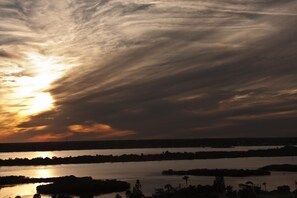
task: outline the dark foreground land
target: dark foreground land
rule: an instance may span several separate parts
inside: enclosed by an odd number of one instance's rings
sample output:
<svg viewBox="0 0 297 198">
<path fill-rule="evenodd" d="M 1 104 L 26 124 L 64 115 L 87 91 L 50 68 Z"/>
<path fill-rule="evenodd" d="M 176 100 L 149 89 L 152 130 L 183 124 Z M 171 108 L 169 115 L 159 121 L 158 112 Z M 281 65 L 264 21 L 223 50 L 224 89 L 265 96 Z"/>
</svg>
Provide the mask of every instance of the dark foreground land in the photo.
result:
<svg viewBox="0 0 297 198">
<path fill-rule="evenodd" d="M 97 195 L 115 192 L 121 192 L 130 189 L 130 184 L 126 182 L 122 181 L 112 180 L 95 180 L 90 177 L 79 177 L 71 176 L 48 178 L 30 178 L 22 176 L 8 176 L 6 177 L 0 177 L 0 187 L 2 186 L 22 184 L 31 183 L 40 183 L 45 182 L 50 184 L 39 185 L 37 188 L 37 193 L 53 195 L 58 194 L 82 195 Z"/>
<path fill-rule="evenodd" d="M 297 137 L 292 138 L 235 138 L 213 139 L 174 139 L 152 140 L 121 140 L 99 141 L 94 141 L 54 142 L 20 143 L 0 143 L 0 152 L 6 152 L 29 151 L 43 151 L 66 150 L 75 150 L 98 149 L 111 149 L 134 148 L 152 148 L 191 147 L 223 147 L 246 146 L 255 146 L 284 145 L 297 145 Z"/>
<path fill-rule="evenodd" d="M 241 188 L 238 190 L 233 190 L 233 186 L 226 186 L 223 184 L 214 182 L 214 185 L 205 185 L 207 186 L 200 185 L 194 186 L 196 185 L 191 185 L 187 187 L 183 188 L 175 188 L 167 184 L 163 189 L 160 189 L 151 197 L 156 198 L 297 198 L 297 190 L 291 190 L 289 186 L 283 185 L 284 186 L 279 186 L 274 190 L 270 191 L 266 191 L 264 186 L 263 188 L 257 185 L 248 182 L 245 184 L 241 184 Z M 132 196 L 127 198 L 133 198 Z"/>
<path fill-rule="evenodd" d="M 260 184 L 254 184 L 253 182 L 249 181 L 245 183 L 239 184 L 239 190 L 233 190 L 233 187 L 225 185 L 224 177 L 216 176 L 213 185 L 188 185 L 188 180 L 191 179 L 187 176 L 182 177 L 181 179 L 185 180 L 186 184 L 184 187 L 178 186 L 177 188 L 167 183 L 164 187 L 159 186 L 151 196 L 145 196 L 142 191 L 142 186 L 139 180 L 137 180 L 134 186 L 130 189 L 130 184 L 126 182 L 111 180 L 93 180 L 90 177 L 78 178 L 74 176 L 70 176 L 55 178 L 40 179 L 36 178 L 27 178 L 20 176 L 11 176 L 9 177 L 0 177 L 1 181 L 5 181 L 6 183 L 10 183 L 14 182 L 23 183 L 35 181 L 42 182 L 46 181 L 54 183 L 37 186 L 36 190 L 37 194 L 35 194 L 33 198 L 40 198 L 42 194 L 49 195 L 53 198 L 73 198 L 73 195 L 78 196 L 81 198 L 93 198 L 93 196 L 113 192 L 121 192 L 126 191 L 125 195 L 128 198 L 295 198 L 297 195 L 297 190 L 291 190 L 290 187 L 285 185 L 279 186 L 274 190 L 270 191 L 266 191 L 266 183 Z M 118 194 L 114 197 L 118 198 L 123 197 Z"/>
<path fill-rule="evenodd" d="M 176 152 L 178 153 L 165 152 L 158 154 L 150 154 L 142 155 L 131 154 L 125 155 L 127 154 L 117 156 L 109 155 L 84 156 L 72 157 L 66 157 L 62 158 L 58 157 L 48 158 L 40 158 L 42 157 L 32 159 L 22 158 L 0 160 L 0 166 L 20 166 L 43 165 L 48 165 L 71 164 L 96 163 L 117 162 L 129 162 L 152 161 L 177 160 L 183 160 L 206 159 L 233 158 L 258 157 L 269 157 L 292 156 L 297 156 L 297 147 L 291 146 L 286 146 L 286 147 L 271 149 L 259 150 L 237 151 L 225 151 L 203 152 Z"/>
</svg>

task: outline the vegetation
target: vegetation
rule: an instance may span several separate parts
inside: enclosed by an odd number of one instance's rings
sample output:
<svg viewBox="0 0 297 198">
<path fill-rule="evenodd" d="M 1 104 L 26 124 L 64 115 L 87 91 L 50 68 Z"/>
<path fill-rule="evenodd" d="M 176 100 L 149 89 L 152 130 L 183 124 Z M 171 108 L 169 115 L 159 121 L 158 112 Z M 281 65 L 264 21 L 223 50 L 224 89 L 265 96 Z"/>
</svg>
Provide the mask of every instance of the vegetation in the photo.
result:
<svg viewBox="0 0 297 198">
<path fill-rule="evenodd" d="M 176 147 L 174 148 L 183 147 L 216 147 L 220 148 L 224 147 L 243 146 L 251 146 L 284 145 L 297 145 L 297 138 L 281 138 L 234 138 L 214 139 L 216 138 L 208 139 L 174 139 L 152 140 L 121 140 L 99 141 L 84 141 L 62 142 L 54 142 L 20 143 L 0 143 L 0 152 L 6 152 L 29 151 L 42 151 L 65 150 L 73 150 L 96 149 L 110 149 L 133 148 L 163 148 Z"/>
<path fill-rule="evenodd" d="M 196 197 L 203 198 L 217 198 L 221 197 L 228 198 L 265 198 L 276 197 L 289 198 L 293 198 L 297 196 L 297 191 L 292 192 L 289 186 L 285 186 L 287 185 L 277 187 L 275 190 L 269 192 L 261 189 L 258 185 L 253 184 L 253 182 L 247 182 L 241 185 L 241 187 L 238 191 L 234 190 L 232 186 L 225 186 L 224 177 L 216 177 L 212 185 L 200 185 L 194 186 L 196 185 L 185 186 L 184 188 L 178 187 L 172 187 L 169 183 L 162 188 L 156 189 L 155 193 L 151 196 L 154 198 L 198 198 Z"/>
<path fill-rule="evenodd" d="M 126 192 L 126 197 L 129 198 L 140 198 L 144 197 L 144 195 L 142 191 L 142 186 L 139 180 L 136 180 L 135 186 L 133 187 L 132 191 L 128 190 Z"/>
<path fill-rule="evenodd" d="M 237 177 L 258 176 L 271 175 L 271 171 L 278 171 L 293 172 L 297 172 L 297 165 L 293 164 L 278 164 L 274 165 L 270 165 L 262 167 L 258 169 L 253 170 L 245 169 L 202 169 L 182 170 L 174 170 L 170 169 L 162 171 L 163 176 L 164 175 L 183 175 L 204 176 L 220 176 Z M 264 181 L 263 186 L 266 186 L 266 183 Z"/>
<path fill-rule="evenodd" d="M 168 183 L 162 188 L 157 188 L 153 194 L 147 197 L 154 198 L 221 198 L 219 197 L 228 198 L 268 198 L 273 197 L 292 198 L 297 197 L 297 190 L 291 191 L 290 187 L 286 185 L 279 186 L 274 190 L 270 191 L 266 191 L 266 182 L 263 190 L 260 184 L 254 184 L 253 182 L 249 181 L 244 184 L 239 184 L 239 190 L 233 190 L 233 186 L 225 186 L 224 176 L 216 176 L 213 185 L 186 185 L 183 187 L 174 187 Z M 89 177 L 79 178 L 72 176 L 65 176 L 67 177 L 53 178 L 50 179 L 54 180 L 53 184 L 41 185 L 37 187 L 37 193 L 32 198 L 40 198 L 42 193 L 43 194 L 51 195 L 51 198 L 74 198 L 71 196 L 78 196 L 81 198 L 92 198 L 97 195 L 113 192 L 121 192 L 126 190 L 126 198 L 146 198 L 142 191 L 142 186 L 139 180 L 137 180 L 131 191 L 129 183 L 113 180 L 93 180 Z M 184 176 L 180 178 L 187 181 L 191 178 L 188 176 Z M 116 194 L 115 198 L 121 198 L 122 195 Z M 18 180 L 26 178 L 24 177 L 15 177 Z M 21 198 L 20 196 L 16 196 L 16 198 Z M 13 177 L 10 177 L 11 180 Z"/>
<path fill-rule="evenodd" d="M 90 196 L 114 192 L 121 192 L 129 189 L 130 185 L 129 183 L 123 181 L 111 180 L 94 180 L 90 177 L 83 177 L 67 176 L 63 177 L 43 178 L 30 178 L 22 176 L 9 176 L 5 177 L 0 177 L 0 186 L 11 185 L 30 183 L 39 183 L 44 182 L 48 183 L 51 182 L 51 184 L 41 185 L 37 187 L 37 192 L 40 194 L 58 195 L 59 194 L 82 195 L 86 195 Z"/>
<path fill-rule="evenodd" d="M 295 165 L 291 164 L 278 164 L 276 165 L 270 165 L 262 167 L 261 170 L 277 171 L 295 172 L 297 172 L 297 165 L 293 164 Z"/>
<path fill-rule="evenodd" d="M 256 176 L 270 175 L 270 172 L 265 170 L 258 170 L 238 169 L 195 169 L 183 171 L 177 171 L 170 169 L 162 172 L 163 175 L 184 175 L 203 176 L 220 176 L 237 177 Z"/>
<path fill-rule="evenodd" d="M 159 154 L 148 154 L 144 155 L 130 154 L 126 154 L 118 156 L 108 155 L 85 156 L 71 157 L 59 158 L 61 157 L 45 158 L 38 158 L 28 159 L 27 158 L 19 159 L 21 158 L 0 160 L 0 166 L 14 166 L 47 165 L 70 164 L 93 163 L 118 162 L 127 162 L 150 161 L 175 160 L 183 160 L 206 159 L 231 158 L 254 157 L 262 157 L 285 156 L 297 156 L 297 147 L 291 146 L 286 146 L 286 147 L 271 149 L 259 150 L 237 151 L 224 151 L 202 152 L 175 152 L 177 153 L 166 152 Z"/>
<path fill-rule="evenodd" d="M 47 194 L 51 195 L 60 194 L 65 194 L 81 196 L 83 195 L 86 196 L 91 196 L 109 193 L 116 192 L 121 192 L 126 190 L 129 189 L 130 185 L 129 183 L 123 181 L 111 180 L 103 180 L 81 179 L 77 179 L 71 180 L 65 179 L 67 180 L 60 180 L 56 181 L 51 184 L 41 185 L 37 186 L 37 192 L 41 194 Z"/>
</svg>

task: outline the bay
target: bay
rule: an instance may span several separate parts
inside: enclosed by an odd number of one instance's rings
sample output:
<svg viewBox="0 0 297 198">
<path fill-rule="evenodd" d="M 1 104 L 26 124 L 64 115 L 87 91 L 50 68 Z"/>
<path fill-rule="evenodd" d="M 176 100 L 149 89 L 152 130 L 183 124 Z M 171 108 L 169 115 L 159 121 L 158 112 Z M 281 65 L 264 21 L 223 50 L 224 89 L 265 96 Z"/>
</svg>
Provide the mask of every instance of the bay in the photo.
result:
<svg viewBox="0 0 297 198">
<path fill-rule="evenodd" d="M 265 158 L 261 157 L 253 157 L 249 158 L 216 159 L 167 161 L 141 162 L 110 163 L 94 164 L 77 164 L 65 165 L 43 166 L 31 166 L 1 167 L 0 170 L 0 176 L 17 175 L 22 175 L 30 177 L 56 177 L 68 175 L 74 175 L 79 177 L 84 176 L 90 176 L 96 179 L 115 179 L 127 181 L 133 185 L 138 178 L 142 182 L 144 194 L 150 195 L 153 193 L 155 188 L 159 188 L 169 183 L 174 186 L 185 185 L 181 176 L 165 176 L 161 175 L 162 170 L 170 169 L 179 170 L 185 170 L 199 168 L 236 168 L 253 169 L 272 164 L 283 164 L 288 163 L 293 164 L 297 164 L 297 157 L 271 157 Z M 264 176 L 237 178 L 225 177 L 226 185 L 231 185 L 236 189 L 240 183 L 244 183 L 247 181 L 252 181 L 256 184 L 260 185 L 265 181 L 267 184 L 267 189 L 270 190 L 274 189 L 280 185 L 289 185 L 293 190 L 295 187 L 295 181 L 297 178 L 297 173 L 273 172 L 271 176 Z M 15 197 L 16 195 L 20 195 L 25 198 L 32 197 L 35 192 L 37 184 L 27 184 L 0 189 L 0 197 Z M 206 177 L 190 176 L 190 183 L 194 185 L 201 184 L 212 184 L 214 177 Z M 100 196 L 105 198 L 114 197 L 114 194 Z"/>
</svg>

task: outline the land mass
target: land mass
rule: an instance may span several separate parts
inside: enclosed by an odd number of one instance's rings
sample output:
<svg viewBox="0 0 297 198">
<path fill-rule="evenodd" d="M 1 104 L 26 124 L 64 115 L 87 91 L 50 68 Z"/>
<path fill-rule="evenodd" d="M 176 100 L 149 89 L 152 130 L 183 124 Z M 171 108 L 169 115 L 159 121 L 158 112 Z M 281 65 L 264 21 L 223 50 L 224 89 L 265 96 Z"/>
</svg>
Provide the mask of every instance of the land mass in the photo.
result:
<svg viewBox="0 0 297 198">
<path fill-rule="evenodd" d="M 130 184 L 127 182 L 115 180 L 95 180 L 90 177 L 83 177 L 67 176 L 63 177 L 41 178 L 32 178 L 21 176 L 8 176 L 4 177 L 0 177 L 0 187 L 4 187 L 8 185 L 14 185 L 32 183 L 52 183 L 50 184 L 46 184 L 37 186 L 37 193 L 44 194 L 57 194 L 86 195 L 98 195 L 108 193 L 117 192 L 121 192 L 126 190 L 130 188 Z"/>
<path fill-rule="evenodd" d="M 62 142 L 46 142 L 24 143 L 0 143 L 0 152 L 10 152 L 33 151 L 43 151 L 66 150 L 76 150 L 99 149 L 108 149 L 149 148 L 164 148 L 197 147 L 220 147 L 222 148 L 238 146 L 262 146 L 277 145 L 281 146 L 286 145 L 297 145 L 297 137 L 292 137 L 288 138 L 223 138 L 201 139 L 169 139 L 147 140 L 121 140 L 99 141 L 84 141 Z"/>
<path fill-rule="evenodd" d="M 295 164 L 274 164 L 255 169 L 254 170 L 248 169 L 201 169 L 181 170 L 174 170 L 170 169 L 162 171 L 162 175 L 182 175 L 203 176 L 218 176 L 225 177 L 223 176 L 232 177 L 239 177 L 258 176 L 271 175 L 271 171 L 293 172 L 297 172 L 297 165 Z"/>
<path fill-rule="evenodd" d="M 170 169 L 168 170 L 162 171 L 162 175 L 184 175 L 203 176 L 220 176 L 235 177 L 239 177 L 258 176 L 263 176 L 272 174 L 269 171 L 265 170 L 258 169 L 254 170 L 244 169 L 199 169 L 185 170 L 187 171 L 181 170 L 178 171 Z"/>
<path fill-rule="evenodd" d="M 284 146 L 286 147 L 271 149 L 259 150 L 237 151 L 223 151 L 201 152 L 178 152 L 174 153 L 168 152 L 164 152 L 160 154 L 139 154 L 141 155 L 133 154 L 126 154 L 117 156 L 109 155 L 83 156 L 71 157 L 66 157 L 62 158 L 58 157 L 48 158 L 35 158 L 31 159 L 23 158 L 10 159 L 0 160 L 0 166 L 20 166 L 43 165 L 73 164 L 93 163 L 120 162 L 129 162 L 152 161 L 177 160 L 183 160 L 206 159 L 233 158 L 256 157 L 268 157 L 291 156 L 297 156 L 297 147 L 293 146 Z"/>
<path fill-rule="evenodd" d="M 297 172 L 297 165 L 295 164 L 273 164 L 275 165 L 270 165 L 262 167 L 261 170 L 277 171 L 295 172 Z"/>
<path fill-rule="evenodd" d="M 90 198 L 97 195 L 114 192 L 122 192 L 126 190 L 126 198 L 133 198 L 146 197 L 143 193 L 141 187 L 142 186 L 139 180 L 137 180 L 134 187 L 129 191 L 130 185 L 129 183 L 115 180 L 94 180 L 90 177 L 85 177 L 79 178 L 74 176 L 70 176 L 51 178 L 30 178 L 22 176 L 9 176 L 7 177 L 0 177 L 0 187 L 5 187 L 5 185 L 14 184 L 42 182 L 54 182 L 50 184 L 39 185 L 36 189 L 38 194 L 35 194 L 34 197 L 40 197 L 40 194 L 46 194 L 55 197 L 72 198 L 72 195 Z M 220 176 L 217 176 L 212 185 L 187 185 L 182 188 L 181 186 L 177 187 L 167 184 L 162 188 L 156 188 L 154 194 L 150 197 L 159 198 L 193 198 L 197 197 L 204 198 L 213 198 L 224 197 L 237 198 L 235 197 L 244 198 L 267 197 L 296 197 L 297 193 L 297 190 L 292 192 L 289 186 L 285 185 L 279 186 L 274 191 L 266 191 L 266 183 L 263 183 L 264 189 L 250 181 L 240 185 L 239 191 L 233 190 L 233 186 L 225 186 L 224 177 Z M 184 180 L 189 179 L 189 176 L 181 178 Z"/>
</svg>

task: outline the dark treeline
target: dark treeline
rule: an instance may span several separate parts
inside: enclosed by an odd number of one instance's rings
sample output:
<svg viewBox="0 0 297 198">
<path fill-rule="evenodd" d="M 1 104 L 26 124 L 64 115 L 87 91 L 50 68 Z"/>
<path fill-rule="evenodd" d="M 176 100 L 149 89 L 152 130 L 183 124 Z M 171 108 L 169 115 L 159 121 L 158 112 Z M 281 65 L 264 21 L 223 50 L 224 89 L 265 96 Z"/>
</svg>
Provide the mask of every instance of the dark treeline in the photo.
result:
<svg viewBox="0 0 297 198">
<path fill-rule="evenodd" d="M 297 165 L 295 164 L 278 164 L 274 165 L 271 165 L 265 166 L 261 168 L 262 170 L 277 171 L 295 172 L 297 172 Z"/>
<path fill-rule="evenodd" d="M 238 151 L 229 151 L 199 152 L 178 152 L 176 153 L 166 152 L 159 154 L 148 154 L 144 155 L 130 154 L 126 154 L 118 156 L 108 155 L 85 156 L 71 157 L 59 158 L 61 157 L 46 158 L 20 159 L 18 158 L 14 159 L 10 159 L 0 160 L 0 166 L 11 166 L 44 165 L 72 164 L 93 163 L 118 162 L 128 162 L 151 161 L 176 160 L 183 160 L 206 159 L 231 158 L 250 157 L 264 157 L 287 156 L 297 156 L 297 147 L 291 146 L 287 146 L 281 148 L 260 150 Z"/>
<path fill-rule="evenodd" d="M 162 171 L 162 175 L 183 175 L 204 176 L 220 176 L 237 177 L 256 176 L 271 175 L 271 171 L 276 171 L 293 172 L 297 172 L 297 165 L 293 164 L 278 164 L 274 165 L 274 164 L 255 169 L 254 170 L 246 169 L 201 169 L 181 170 L 174 170 L 170 169 Z"/>
<path fill-rule="evenodd" d="M 65 181 L 57 181 L 50 184 L 41 185 L 37 186 L 36 191 L 37 189 L 37 193 L 44 194 L 52 195 L 61 194 L 67 194 L 79 196 L 84 195 L 88 195 L 88 197 L 97 195 L 110 193 L 115 192 L 121 192 L 129 189 L 130 188 L 130 184 L 126 182 L 122 181 L 112 180 L 78 180 L 70 181 L 72 180 L 67 180 Z"/>
<path fill-rule="evenodd" d="M 51 184 L 39 185 L 37 188 L 37 193 L 54 195 L 55 194 L 59 194 L 64 193 L 62 194 L 80 195 L 84 194 L 85 195 L 97 195 L 106 193 L 117 192 L 121 192 L 126 190 L 130 188 L 130 184 L 128 182 L 113 180 L 95 180 L 90 177 L 83 177 L 67 176 L 63 177 L 43 178 L 30 178 L 22 176 L 9 176 L 5 177 L 0 177 L 0 186 L 11 185 L 23 184 L 32 183 L 51 182 Z"/>
<path fill-rule="evenodd" d="M 259 169 L 255 170 L 243 169 L 197 169 L 176 171 L 171 169 L 163 171 L 162 170 L 162 174 L 165 175 L 184 175 L 203 176 L 219 176 L 238 177 L 256 176 L 260 176 L 268 175 L 272 174 L 268 171 Z"/>
<path fill-rule="evenodd" d="M 138 140 L 121 140 L 99 141 L 84 141 L 62 142 L 54 142 L 20 143 L 0 143 L 0 152 L 6 152 L 29 151 L 42 151 L 65 150 L 74 150 L 97 149 L 110 149 L 133 148 L 154 148 L 187 147 L 222 147 L 245 146 L 257 146 L 280 145 L 297 145 L 297 138 L 227 138 L 221 139 L 180 139 Z"/>
</svg>

